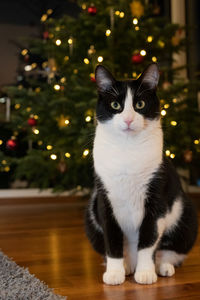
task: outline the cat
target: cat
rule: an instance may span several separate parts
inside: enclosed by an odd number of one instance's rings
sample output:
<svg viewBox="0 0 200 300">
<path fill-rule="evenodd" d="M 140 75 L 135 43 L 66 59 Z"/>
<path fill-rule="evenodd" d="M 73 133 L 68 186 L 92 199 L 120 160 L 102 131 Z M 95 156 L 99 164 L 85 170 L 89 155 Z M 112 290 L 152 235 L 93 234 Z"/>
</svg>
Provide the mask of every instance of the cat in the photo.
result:
<svg viewBox="0 0 200 300">
<path fill-rule="evenodd" d="M 171 162 L 163 153 L 163 134 L 160 122 L 160 104 L 156 92 L 159 79 L 159 70 L 157 64 L 150 64 L 137 80 L 117 81 L 107 69 L 101 65 L 97 66 L 95 73 L 98 95 L 98 100 L 96 110 L 97 124 L 93 150 L 95 177 L 95 187 L 86 211 L 86 233 L 94 249 L 106 258 L 106 270 L 103 276 L 103 282 L 110 285 L 122 284 L 125 280 L 125 275 L 134 274 L 135 281 L 140 284 L 151 284 L 157 282 L 157 274 L 164 276 L 172 276 L 175 272 L 175 267 L 180 265 L 195 242 L 197 234 L 197 216 L 192 204 L 182 189 L 179 178 Z"/>
</svg>

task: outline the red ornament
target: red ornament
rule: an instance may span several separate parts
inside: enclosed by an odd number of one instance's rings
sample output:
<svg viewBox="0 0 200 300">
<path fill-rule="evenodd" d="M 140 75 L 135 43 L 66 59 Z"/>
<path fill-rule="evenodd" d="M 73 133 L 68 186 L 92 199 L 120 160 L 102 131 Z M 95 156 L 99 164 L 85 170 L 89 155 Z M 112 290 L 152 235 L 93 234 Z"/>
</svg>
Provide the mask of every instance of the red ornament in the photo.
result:
<svg viewBox="0 0 200 300">
<path fill-rule="evenodd" d="M 47 31 L 43 32 L 43 37 L 44 39 L 48 39 L 49 37 L 49 33 L 50 32 Z"/>
<path fill-rule="evenodd" d="M 15 138 L 13 137 L 7 141 L 6 144 L 7 149 L 11 150 L 15 150 L 17 147 L 17 142 Z"/>
<path fill-rule="evenodd" d="M 37 125 L 37 122 L 35 118 L 31 117 L 30 117 L 27 122 L 28 122 L 28 126 L 29 125 L 32 127 Z"/>
<path fill-rule="evenodd" d="M 95 6 L 92 6 L 88 7 L 88 13 L 93 16 L 96 15 L 97 11 L 97 8 Z"/>
<path fill-rule="evenodd" d="M 132 58 L 132 63 L 135 64 L 139 64 L 143 62 L 144 60 L 144 56 L 143 56 L 139 53 L 137 53 L 133 55 Z"/>
<path fill-rule="evenodd" d="M 90 79 L 92 82 L 96 82 L 96 80 L 94 76 L 91 76 Z"/>
</svg>

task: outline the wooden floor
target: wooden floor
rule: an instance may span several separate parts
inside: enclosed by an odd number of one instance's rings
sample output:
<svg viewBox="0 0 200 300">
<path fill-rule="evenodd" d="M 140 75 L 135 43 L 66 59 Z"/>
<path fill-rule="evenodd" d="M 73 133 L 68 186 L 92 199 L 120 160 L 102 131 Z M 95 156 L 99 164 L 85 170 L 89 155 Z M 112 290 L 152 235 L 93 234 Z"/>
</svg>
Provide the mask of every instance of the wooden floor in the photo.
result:
<svg viewBox="0 0 200 300">
<path fill-rule="evenodd" d="M 85 205 L 85 201 L 70 200 L 56 198 L 42 200 L 34 203 L 33 199 L 20 201 L 12 200 L 0 201 L 0 247 L 4 253 L 11 257 L 20 265 L 29 268 L 30 272 L 35 274 L 41 280 L 47 283 L 50 287 L 54 288 L 56 293 L 68 296 L 68 300 L 121 300 L 130 299 L 139 300 L 172 299 L 200 299 L 200 235 L 195 246 L 182 267 L 177 270 L 175 276 L 168 278 L 163 278 L 159 277 L 157 283 L 150 285 L 140 285 L 135 283 L 133 277 L 128 277 L 125 283 L 119 286 L 108 286 L 102 283 L 102 275 L 104 268 L 101 257 L 92 250 L 85 236 L 83 224 L 83 214 Z"/>
</svg>

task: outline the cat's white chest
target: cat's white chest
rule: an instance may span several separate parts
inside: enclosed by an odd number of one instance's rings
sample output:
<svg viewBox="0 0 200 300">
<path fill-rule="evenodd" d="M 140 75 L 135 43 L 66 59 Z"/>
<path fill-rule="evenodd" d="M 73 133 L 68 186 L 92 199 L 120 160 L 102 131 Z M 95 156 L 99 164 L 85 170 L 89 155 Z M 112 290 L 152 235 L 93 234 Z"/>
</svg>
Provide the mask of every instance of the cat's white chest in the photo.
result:
<svg viewBox="0 0 200 300">
<path fill-rule="evenodd" d="M 118 141 L 113 143 L 104 137 L 102 132 L 97 130 L 94 145 L 94 149 L 93 151 L 95 171 L 103 183 L 108 193 L 108 196 L 113 209 L 114 215 L 118 222 L 124 233 L 128 236 L 130 232 L 137 231 L 141 224 L 144 216 L 144 204 L 147 190 L 147 186 L 152 177 L 153 172 L 158 168 L 161 161 L 161 154 L 156 153 L 158 147 L 149 139 L 149 143 L 144 144 L 136 143 L 136 144 L 131 140 L 125 143 Z"/>
</svg>

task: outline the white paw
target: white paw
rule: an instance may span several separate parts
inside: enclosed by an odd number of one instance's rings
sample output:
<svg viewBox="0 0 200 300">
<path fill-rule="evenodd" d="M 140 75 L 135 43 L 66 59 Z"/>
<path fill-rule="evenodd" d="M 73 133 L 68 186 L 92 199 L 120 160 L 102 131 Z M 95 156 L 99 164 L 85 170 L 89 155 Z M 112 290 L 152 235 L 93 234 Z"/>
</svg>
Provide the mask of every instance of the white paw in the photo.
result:
<svg viewBox="0 0 200 300">
<path fill-rule="evenodd" d="M 125 280 L 125 272 L 124 270 L 120 271 L 119 270 L 117 271 L 108 271 L 110 272 L 106 271 L 103 275 L 103 282 L 109 285 L 117 285 L 122 284 Z"/>
<path fill-rule="evenodd" d="M 170 276 L 174 275 L 175 271 L 174 266 L 172 264 L 168 263 L 164 263 L 160 264 L 158 272 L 159 272 L 159 275 L 163 276 L 167 276 L 170 277 Z"/>
<path fill-rule="evenodd" d="M 152 284 L 156 282 L 157 280 L 157 276 L 154 270 L 153 271 L 151 270 L 146 270 L 142 271 L 136 271 L 134 277 L 135 281 L 140 284 Z"/>
</svg>

